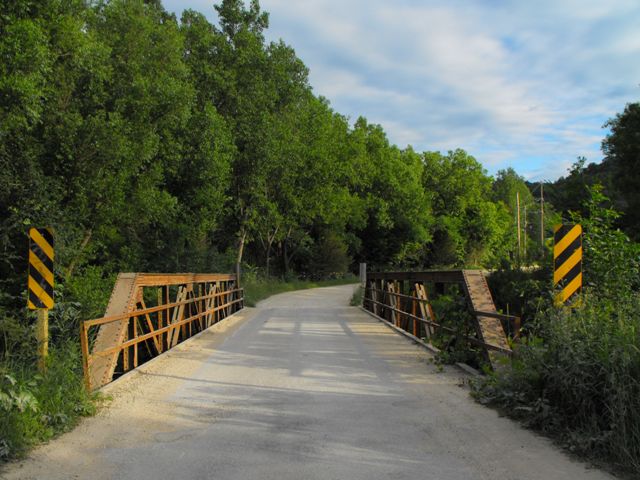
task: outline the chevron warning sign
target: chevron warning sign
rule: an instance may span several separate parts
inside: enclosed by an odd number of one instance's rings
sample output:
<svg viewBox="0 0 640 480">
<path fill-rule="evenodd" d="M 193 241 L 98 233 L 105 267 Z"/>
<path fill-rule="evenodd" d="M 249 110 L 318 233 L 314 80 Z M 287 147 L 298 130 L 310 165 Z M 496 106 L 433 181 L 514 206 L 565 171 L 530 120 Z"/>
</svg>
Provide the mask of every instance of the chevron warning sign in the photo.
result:
<svg viewBox="0 0 640 480">
<path fill-rule="evenodd" d="M 52 308 L 54 304 L 53 295 L 54 279 L 53 272 L 54 250 L 53 232 L 51 228 L 31 228 L 29 231 L 29 263 L 28 286 L 28 298 L 27 307 L 32 310 Z"/>
<path fill-rule="evenodd" d="M 555 287 L 559 290 L 556 296 L 556 300 L 558 304 L 568 304 L 573 296 L 581 292 L 582 288 L 582 229 L 581 225 L 560 225 L 554 226 L 554 247 L 553 251 L 554 263 L 554 277 L 553 282 Z"/>
</svg>

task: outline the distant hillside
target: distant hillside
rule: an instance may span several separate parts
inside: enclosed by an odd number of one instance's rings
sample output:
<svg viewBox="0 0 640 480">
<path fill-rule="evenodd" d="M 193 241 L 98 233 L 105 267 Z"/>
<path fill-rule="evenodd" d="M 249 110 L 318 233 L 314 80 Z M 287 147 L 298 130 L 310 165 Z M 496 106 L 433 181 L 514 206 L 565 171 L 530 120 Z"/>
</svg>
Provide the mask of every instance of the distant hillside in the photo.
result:
<svg viewBox="0 0 640 480">
<path fill-rule="evenodd" d="M 564 212 L 580 210 L 582 203 L 587 197 L 586 185 L 602 184 L 605 189 L 605 194 L 615 202 L 617 208 L 623 209 L 626 205 L 614 185 L 615 165 L 610 161 L 605 159 L 600 164 L 590 163 L 585 166 L 584 160 L 580 160 L 574 164 L 573 168 L 569 174 L 560 178 L 554 182 L 544 182 L 544 189 L 545 202 L 549 202 L 559 211 Z M 525 182 L 531 191 L 538 188 L 539 183 Z"/>
<path fill-rule="evenodd" d="M 614 208 L 622 212 L 628 212 L 628 203 L 618 187 L 616 177 L 617 168 L 613 160 L 605 159 L 600 163 L 590 163 L 586 166 L 583 158 L 574 164 L 568 175 L 561 177 L 554 182 L 544 182 L 544 193 L 545 203 L 552 206 L 558 212 L 562 214 L 563 218 L 567 218 L 569 211 L 582 211 L 584 202 L 588 197 L 587 187 L 596 184 L 603 185 L 605 195 L 610 198 Z M 526 182 L 528 188 L 538 197 L 539 182 Z M 620 228 L 628 230 L 624 215 L 620 222 Z"/>
</svg>

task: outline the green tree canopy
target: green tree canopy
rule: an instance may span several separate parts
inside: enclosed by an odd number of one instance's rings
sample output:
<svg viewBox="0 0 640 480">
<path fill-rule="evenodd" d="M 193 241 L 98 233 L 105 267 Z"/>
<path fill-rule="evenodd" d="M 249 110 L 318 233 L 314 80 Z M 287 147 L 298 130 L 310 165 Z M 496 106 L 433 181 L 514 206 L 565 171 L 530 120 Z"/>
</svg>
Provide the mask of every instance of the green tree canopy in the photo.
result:
<svg viewBox="0 0 640 480">
<path fill-rule="evenodd" d="M 606 160 L 613 165 L 615 186 L 621 193 L 624 199 L 623 208 L 625 215 L 622 219 L 622 223 L 631 236 L 636 239 L 640 238 L 640 192 L 638 188 L 640 184 L 640 103 L 629 103 L 623 111 L 605 125 L 612 131 L 604 140 L 602 146 Z M 613 196 L 617 193 L 613 191 L 609 195 Z"/>
<path fill-rule="evenodd" d="M 504 239 L 508 234 L 510 219 L 505 205 L 493 203 L 491 196 L 492 180 L 478 161 L 463 150 L 450 151 L 446 156 L 438 152 L 427 152 L 423 155 L 424 169 L 422 182 L 427 195 L 431 198 L 436 219 L 436 224 L 434 234 L 427 257 L 427 264 L 457 266 L 491 264 L 500 259 L 505 253 L 505 244 Z"/>
</svg>

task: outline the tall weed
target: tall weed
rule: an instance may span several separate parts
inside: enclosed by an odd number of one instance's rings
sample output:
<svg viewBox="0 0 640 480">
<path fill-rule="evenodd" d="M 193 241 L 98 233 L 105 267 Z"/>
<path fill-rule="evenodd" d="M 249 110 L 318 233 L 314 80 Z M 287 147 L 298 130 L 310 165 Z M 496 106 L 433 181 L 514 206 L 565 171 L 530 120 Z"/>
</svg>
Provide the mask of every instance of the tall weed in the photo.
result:
<svg viewBox="0 0 640 480">
<path fill-rule="evenodd" d="M 85 390 L 82 379 L 80 351 L 74 342 L 67 342 L 52 348 L 48 360 L 46 373 L 41 375 L 30 368 L 25 367 L 22 362 L 6 361 L 0 364 L 0 461 L 24 454 L 29 447 L 46 440 L 73 427 L 81 416 L 92 415 L 95 411 L 95 405 L 91 397 Z"/>
<path fill-rule="evenodd" d="M 583 274 L 587 286 L 577 309 L 548 307 L 538 312 L 530 326 L 527 337 L 516 347 L 510 365 L 476 382 L 473 393 L 481 402 L 498 406 L 508 414 L 522 419 L 531 426 L 556 436 L 571 450 L 586 455 L 591 459 L 600 459 L 638 475 L 640 468 L 640 295 L 639 247 L 613 226 L 618 213 L 606 206 L 607 200 L 597 186 L 590 190 L 590 197 L 585 206 L 589 216 L 573 215 L 573 220 L 582 224 L 585 232 Z"/>
<path fill-rule="evenodd" d="M 479 381 L 475 386 L 475 395 L 481 402 L 499 406 L 512 416 L 523 419 L 531 426 L 559 437 L 565 445 L 573 451 L 608 460 L 620 466 L 640 472 L 640 362 L 640 298 L 636 295 L 616 303 L 587 295 L 581 308 L 573 311 L 555 309 L 544 312 L 537 332 L 545 338 L 530 337 L 517 347 L 510 366 Z"/>
<path fill-rule="evenodd" d="M 93 293 L 97 287 L 79 286 L 87 295 L 71 294 L 72 286 L 60 282 L 56 287 L 56 303 L 49 316 L 49 352 L 46 373 L 40 374 L 35 368 L 37 361 L 37 345 L 34 334 L 35 316 L 32 312 L 13 317 L 0 309 L 0 345 L 2 353 L 0 360 L 0 461 L 23 455 L 29 448 L 73 427 L 81 416 L 94 414 L 95 404 L 91 395 L 86 392 L 83 382 L 82 362 L 79 344 L 78 326 L 83 314 L 83 304 L 78 301 L 69 301 L 68 298 L 78 298 L 83 301 L 91 298 L 98 299 L 99 295 Z M 92 305 L 92 301 L 86 301 L 86 305 Z"/>
</svg>

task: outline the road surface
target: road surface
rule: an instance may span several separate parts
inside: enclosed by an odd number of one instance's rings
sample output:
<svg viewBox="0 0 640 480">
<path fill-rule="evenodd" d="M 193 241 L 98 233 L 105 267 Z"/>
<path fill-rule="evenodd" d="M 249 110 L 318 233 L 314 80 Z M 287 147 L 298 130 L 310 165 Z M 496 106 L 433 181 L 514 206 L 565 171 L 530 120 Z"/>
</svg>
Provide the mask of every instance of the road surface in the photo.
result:
<svg viewBox="0 0 640 480">
<path fill-rule="evenodd" d="M 247 309 L 107 387 L 114 399 L 94 418 L 85 419 L 77 429 L 37 449 L 24 461 L 10 465 L 0 476 L 7 479 L 215 479 L 228 480 L 345 479 L 435 479 L 439 480 L 492 479 L 604 479 L 613 477 L 571 459 L 546 440 L 472 401 L 463 385 L 467 375 L 451 367 L 440 370 L 430 362 L 430 354 L 355 307 L 347 306 L 354 286 L 343 286 L 281 294 L 264 301 L 255 309 Z"/>
</svg>

